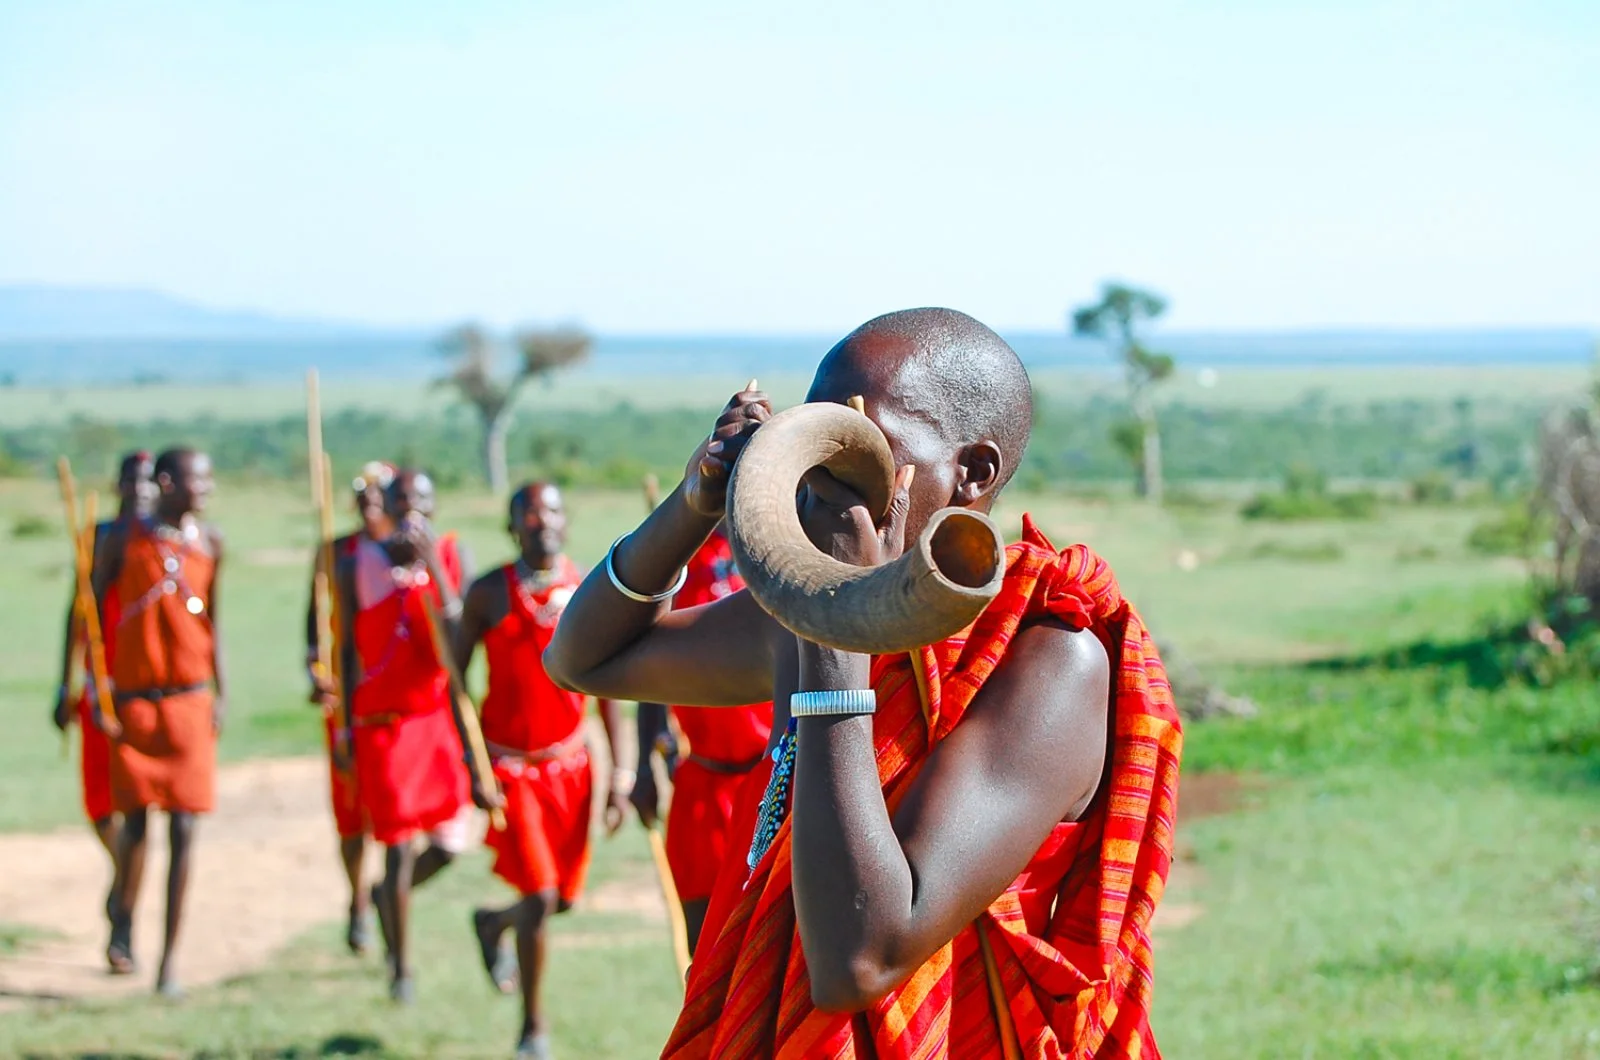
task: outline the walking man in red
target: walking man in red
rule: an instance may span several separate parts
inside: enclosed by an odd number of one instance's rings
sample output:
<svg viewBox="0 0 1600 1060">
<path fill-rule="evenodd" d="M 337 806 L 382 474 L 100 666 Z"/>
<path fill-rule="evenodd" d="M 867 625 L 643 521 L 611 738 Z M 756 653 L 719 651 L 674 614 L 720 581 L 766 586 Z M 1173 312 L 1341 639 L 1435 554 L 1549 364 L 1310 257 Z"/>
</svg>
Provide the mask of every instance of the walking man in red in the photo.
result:
<svg viewBox="0 0 1600 1060">
<path fill-rule="evenodd" d="M 772 704 L 767 702 L 737 708 L 671 707 L 672 714 L 689 745 L 673 774 L 673 788 L 665 844 L 676 890 L 683 908 L 691 954 L 696 947 L 718 872 L 727 856 L 743 856 L 730 836 L 738 792 L 745 779 L 762 760 L 772 729 Z M 675 609 L 709 604 L 745 588 L 735 568 L 729 545 L 719 526 L 689 561 L 684 585 L 672 602 Z M 654 772 L 646 766 L 665 728 L 665 712 L 648 713 L 641 706 L 638 736 L 640 769 L 632 800 L 647 828 L 653 823 L 659 809 Z"/>
<path fill-rule="evenodd" d="M 389 957 L 392 999 L 407 1004 L 415 997 L 409 945 L 410 892 L 444 869 L 466 845 L 470 823 L 470 785 L 455 702 L 445 664 L 436 653 L 425 608 L 431 605 L 448 630 L 454 628 L 461 610 L 459 592 L 465 561 L 453 535 L 436 536 L 429 523 L 435 501 L 431 480 L 419 470 L 401 469 L 385 491 L 385 511 L 396 529 L 382 541 L 363 540 L 337 567 L 344 660 L 344 724 L 352 733 L 360 806 L 375 840 L 385 846 L 385 878 L 372 892 Z M 413 841 L 426 834 L 428 846 L 417 854 Z"/>
<path fill-rule="evenodd" d="M 367 827 L 361 810 L 348 729 L 342 725 L 338 693 L 331 674 L 318 671 L 318 625 L 315 580 L 325 567 L 324 549 L 318 548 L 313 567 L 313 589 L 309 596 L 306 620 L 307 670 L 311 685 L 310 701 L 322 708 L 330 770 L 330 799 L 342 864 L 351 889 L 346 940 L 349 950 L 358 955 L 365 952 L 371 938 L 368 920 L 369 896 L 363 877 Z M 354 500 L 362 526 L 354 532 L 335 538 L 330 551 L 335 563 L 353 558 L 361 542 L 377 542 L 389 536 L 392 527 L 384 509 L 384 490 L 393 480 L 395 468 L 384 462 L 370 462 L 353 482 Z"/>
<path fill-rule="evenodd" d="M 114 863 L 119 826 L 112 805 L 110 786 L 110 744 L 104 732 L 93 721 L 93 696 L 85 664 L 85 684 L 75 701 L 70 695 L 70 680 L 74 657 L 84 643 L 75 616 L 75 606 L 69 605 L 59 690 L 53 713 L 54 724 L 64 732 L 76 715 L 81 737 L 80 763 L 83 806 L 97 836 Z M 127 454 L 120 463 L 117 485 L 120 504 L 116 517 L 96 525 L 94 547 L 97 558 L 103 542 L 114 529 L 123 534 L 131 524 L 149 514 L 156 495 L 151 454 L 143 450 Z M 114 585 L 101 604 L 100 625 L 108 634 L 116 628 L 120 611 Z M 108 637 L 105 643 L 107 668 L 111 666 L 115 642 Z"/>
<path fill-rule="evenodd" d="M 221 533 L 198 520 L 214 487 L 210 458 L 189 448 L 162 452 L 153 465 L 159 493 L 152 518 L 110 528 L 103 539 L 93 578 L 100 605 L 113 596 L 119 603 L 110 670 L 117 719 L 104 719 L 112 739 L 111 782 L 113 806 L 123 817 L 112 902 L 112 934 L 107 957 L 115 972 L 132 971 L 131 926 L 144 864 L 149 809 L 158 808 L 169 814 L 170 848 L 165 936 L 156 989 L 166 996 L 180 995 L 174 958 L 191 866 L 197 816 L 213 810 L 217 740 L 225 712 L 225 683 L 218 616 L 217 579 L 224 558 Z"/>
<path fill-rule="evenodd" d="M 593 792 L 590 755 L 584 733 L 585 696 L 560 689 L 546 676 L 541 659 L 567 601 L 583 575 L 563 553 L 568 522 L 560 491 L 544 482 L 522 486 L 510 500 L 508 529 L 519 546 L 519 559 L 480 578 L 467 594 L 456 654 L 464 674 L 480 641 L 488 660 L 488 691 L 482 707 L 482 729 L 505 805 L 506 828 L 489 834 L 486 844 L 495 852 L 494 872 L 520 894 L 520 900 L 504 910 L 476 910 L 474 924 L 484 962 L 501 990 L 507 979 L 497 967 L 501 938 L 514 930 L 524 1009 L 517 1057 L 547 1060 L 551 1050 L 539 1008 L 547 917 L 570 908 L 581 892 L 589 859 L 589 830 Z M 630 771 L 613 768 L 606 806 L 606 824 L 612 834 L 620 826 L 634 777 Z M 598 702 L 613 764 L 618 761 L 618 704 L 603 698 Z"/>
</svg>

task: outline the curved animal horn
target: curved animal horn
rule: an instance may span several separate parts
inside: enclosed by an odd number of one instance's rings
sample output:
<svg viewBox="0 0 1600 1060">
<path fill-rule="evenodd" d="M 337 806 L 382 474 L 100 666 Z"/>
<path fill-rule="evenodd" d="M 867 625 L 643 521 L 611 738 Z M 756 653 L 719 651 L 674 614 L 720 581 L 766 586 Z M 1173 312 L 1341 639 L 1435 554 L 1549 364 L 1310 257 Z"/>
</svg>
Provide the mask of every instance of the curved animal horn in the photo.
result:
<svg viewBox="0 0 1600 1060">
<path fill-rule="evenodd" d="M 945 508 L 936 513 L 916 541 L 895 561 L 872 569 L 848 565 L 820 552 L 807 538 L 797 513 L 796 496 L 801 478 L 812 468 L 821 467 L 862 496 L 875 520 L 882 520 L 891 503 L 895 466 L 886 438 L 871 420 L 849 406 L 811 402 L 776 414 L 758 430 L 738 460 L 729 485 L 726 527 L 734 558 L 753 598 L 788 629 L 809 640 L 844 650 L 880 654 L 906 651 L 938 642 L 969 626 L 997 594 L 1004 574 L 1004 554 L 998 530 L 985 515 L 961 508 Z"/>
</svg>

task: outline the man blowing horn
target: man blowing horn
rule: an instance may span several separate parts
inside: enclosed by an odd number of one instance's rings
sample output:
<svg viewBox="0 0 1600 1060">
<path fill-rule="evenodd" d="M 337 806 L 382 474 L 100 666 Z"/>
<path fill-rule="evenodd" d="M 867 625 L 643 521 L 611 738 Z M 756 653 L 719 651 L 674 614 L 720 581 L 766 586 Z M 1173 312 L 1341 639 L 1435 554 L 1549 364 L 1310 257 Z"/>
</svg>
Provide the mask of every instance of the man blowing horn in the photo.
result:
<svg viewBox="0 0 1600 1060">
<path fill-rule="evenodd" d="M 545 660 L 555 680 L 596 695 L 719 707 L 774 697 L 774 746 L 741 795 L 740 831 L 750 844 L 749 861 L 732 858 L 719 878 L 667 1057 L 1152 1057 L 1150 920 L 1170 864 L 1181 731 L 1165 676 L 1146 629 L 1102 561 L 1082 545 L 1058 552 L 1026 517 L 1021 541 L 1006 549 L 1003 585 L 975 624 L 949 639 L 908 653 L 871 657 L 798 639 L 742 592 L 703 607 L 668 612 L 662 604 L 683 567 L 723 515 L 729 477 L 747 443 L 773 413 L 763 393 L 738 393 L 688 463 L 683 484 L 589 577 L 570 603 Z M 821 550 L 861 567 L 893 561 L 944 506 L 987 512 L 1019 464 L 1031 429 L 1031 384 L 1013 351 L 990 329 L 955 311 L 922 308 L 878 317 L 846 337 L 821 362 L 807 401 L 846 404 L 856 394 L 887 439 L 897 471 L 889 513 L 877 526 L 860 498 L 824 471 L 808 473 L 797 498 L 806 535 Z"/>
</svg>

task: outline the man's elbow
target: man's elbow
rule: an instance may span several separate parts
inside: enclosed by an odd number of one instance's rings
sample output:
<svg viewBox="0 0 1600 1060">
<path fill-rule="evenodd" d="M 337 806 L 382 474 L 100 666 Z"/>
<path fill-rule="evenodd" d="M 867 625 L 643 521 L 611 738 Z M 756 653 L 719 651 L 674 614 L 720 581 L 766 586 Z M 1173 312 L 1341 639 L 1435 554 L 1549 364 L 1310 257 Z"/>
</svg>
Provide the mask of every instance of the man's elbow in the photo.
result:
<svg viewBox="0 0 1600 1060">
<path fill-rule="evenodd" d="M 880 960 L 863 955 L 840 962 L 823 962 L 823 967 L 810 967 L 810 986 L 812 1003 L 817 1009 L 831 1014 L 852 1015 L 866 1010 L 887 995 L 906 978 Z"/>
<path fill-rule="evenodd" d="M 582 685 L 579 675 L 574 674 L 567 668 L 565 660 L 557 645 L 553 643 L 543 653 L 542 660 L 545 671 L 550 680 L 560 688 L 568 692 L 583 693 L 587 691 Z"/>
</svg>

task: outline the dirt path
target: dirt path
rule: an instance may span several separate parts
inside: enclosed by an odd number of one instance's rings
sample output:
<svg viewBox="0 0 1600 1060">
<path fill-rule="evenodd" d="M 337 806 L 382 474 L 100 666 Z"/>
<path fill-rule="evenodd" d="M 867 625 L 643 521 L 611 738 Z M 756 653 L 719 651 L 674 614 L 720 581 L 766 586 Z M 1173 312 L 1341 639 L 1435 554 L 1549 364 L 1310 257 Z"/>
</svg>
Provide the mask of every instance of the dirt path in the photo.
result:
<svg viewBox="0 0 1600 1060">
<path fill-rule="evenodd" d="M 342 919 L 345 886 L 334 853 L 326 800 L 326 762 L 319 757 L 254 761 L 225 767 L 219 773 L 217 814 L 203 822 L 182 947 L 181 979 L 191 988 L 215 983 L 260 967 L 292 939 L 315 925 Z M 35 1000 L 104 998 L 146 993 L 151 990 L 162 928 L 166 850 L 164 819 L 153 821 L 149 871 L 136 921 L 135 942 L 142 969 L 132 977 L 111 978 L 104 969 L 105 928 L 101 910 L 109 880 L 108 861 L 85 827 L 45 834 L 0 834 L 0 921 L 29 930 L 17 953 L 0 956 L 0 1005 L 9 1007 Z M 654 878 L 647 873 L 596 888 L 584 903 L 589 909 L 636 915 L 645 930 L 666 919 Z M 1228 775 L 1198 775 L 1184 780 L 1183 819 L 1232 810 L 1246 785 Z M 1154 928 L 1160 935 L 1181 928 L 1203 913 L 1199 905 L 1167 902 L 1159 908 Z M 579 934 L 559 941 L 564 946 L 616 944 L 617 940 Z M 1180 858 L 1173 875 L 1196 872 Z M 253 909 L 253 917 L 237 917 L 240 908 Z"/>
<path fill-rule="evenodd" d="M 326 759 L 309 757 L 258 761 L 225 767 L 219 772 L 217 812 L 202 822 L 181 949 L 180 977 L 190 987 L 217 982 L 262 964 L 285 943 L 312 925 L 342 918 L 345 886 L 337 861 L 327 806 Z M 162 933 L 166 856 L 165 818 L 153 818 L 149 866 L 133 934 L 141 968 L 135 976 L 112 978 L 104 970 L 105 922 L 101 912 L 110 876 L 108 860 L 85 826 L 51 833 L 0 835 L 0 919 L 38 931 L 39 937 L 25 939 L 19 953 L 0 957 L 0 998 L 23 999 L 109 997 L 148 992 L 152 986 Z M 248 919 L 237 915 L 242 907 L 255 911 Z"/>
</svg>

